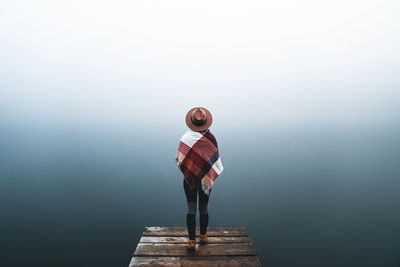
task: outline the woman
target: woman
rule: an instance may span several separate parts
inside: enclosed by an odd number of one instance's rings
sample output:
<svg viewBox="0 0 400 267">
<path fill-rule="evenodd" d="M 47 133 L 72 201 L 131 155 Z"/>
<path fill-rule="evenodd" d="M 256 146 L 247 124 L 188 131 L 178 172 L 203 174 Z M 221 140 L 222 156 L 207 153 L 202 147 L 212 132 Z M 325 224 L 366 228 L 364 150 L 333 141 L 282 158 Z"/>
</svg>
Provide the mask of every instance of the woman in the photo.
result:
<svg viewBox="0 0 400 267">
<path fill-rule="evenodd" d="M 183 182 L 184 189 L 187 201 L 188 211 L 186 217 L 186 222 L 188 231 L 189 241 L 187 247 L 189 253 L 195 253 L 196 242 L 195 238 L 197 201 L 197 195 L 199 195 L 200 229 L 200 244 L 207 244 L 207 230 L 209 218 L 207 208 L 209 198 L 214 182 L 218 175 L 224 170 L 219 156 L 219 152 L 217 142 L 213 134 L 208 129 L 212 123 L 212 118 L 211 114 L 207 109 L 200 107 L 190 109 L 186 116 L 186 123 L 189 129 L 180 140 L 176 157 L 176 164 L 180 169 L 184 177 Z"/>
</svg>

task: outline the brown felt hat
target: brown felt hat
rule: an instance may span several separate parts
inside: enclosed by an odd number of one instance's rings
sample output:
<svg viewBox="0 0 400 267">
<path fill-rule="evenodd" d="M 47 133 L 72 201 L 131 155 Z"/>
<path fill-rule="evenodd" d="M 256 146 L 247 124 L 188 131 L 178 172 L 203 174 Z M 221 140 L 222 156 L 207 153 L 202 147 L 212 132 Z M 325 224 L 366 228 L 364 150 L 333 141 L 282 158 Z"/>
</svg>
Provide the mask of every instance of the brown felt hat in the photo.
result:
<svg viewBox="0 0 400 267">
<path fill-rule="evenodd" d="M 200 107 L 196 107 L 191 109 L 190 109 L 188 113 L 186 115 L 186 123 L 189 128 L 194 131 L 203 131 L 207 129 L 211 126 L 212 122 L 213 119 L 211 114 L 206 108 Z"/>
</svg>

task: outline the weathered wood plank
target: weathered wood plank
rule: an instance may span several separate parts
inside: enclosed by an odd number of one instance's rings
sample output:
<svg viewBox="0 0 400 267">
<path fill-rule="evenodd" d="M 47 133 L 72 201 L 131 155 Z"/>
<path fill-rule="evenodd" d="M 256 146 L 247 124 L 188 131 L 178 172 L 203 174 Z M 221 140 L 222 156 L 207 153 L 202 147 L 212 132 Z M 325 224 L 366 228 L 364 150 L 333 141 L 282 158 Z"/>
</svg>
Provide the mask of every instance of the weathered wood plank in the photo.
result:
<svg viewBox="0 0 400 267">
<path fill-rule="evenodd" d="M 206 266 L 214 267 L 225 266 L 261 266 L 245 227 L 212 227 L 207 229 L 208 240 L 208 244 L 204 246 L 197 244 L 195 255 L 189 255 L 186 249 L 188 236 L 186 227 L 145 227 L 141 240 L 137 246 L 129 267 L 138 266 Z M 196 228 L 197 236 L 200 228 Z"/>
<path fill-rule="evenodd" d="M 188 235 L 186 227 L 145 227 L 143 234 L 143 236 L 186 236 Z M 209 237 L 214 236 L 248 236 L 248 233 L 245 227 L 212 227 L 207 229 L 207 234 Z M 199 226 L 196 229 L 196 234 L 199 235 Z"/>
<path fill-rule="evenodd" d="M 187 244 L 188 240 L 187 236 L 183 237 L 177 236 L 161 237 L 163 236 L 142 236 L 139 242 L 142 243 L 183 243 Z M 208 242 L 209 244 L 216 243 L 249 243 L 251 242 L 250 237 L 246 236 L 222 236 L 216 237 L 210 236 L 212 237 L 208 237 Z"/>
<path fill-rule="evenodd" d="M 232 243 L 230 244 L 208 244 L 204 246 L 197 244 L 196 247 L 196 256 L 236 256 L 253 255 L 257 255 L 251 243 Z M 186 256 L 188 255 L 186 247 L 186 244 L 155 243 L 154 243 L 139 243 L 134 253 L 134 256 L 172 256 L 176 257 L 181 256 Z"/>
<path fill-rule="evenodd" d="M 129 267 L 140 266 L 165 266 L 170 267 L 193 266 L 199 266 L 220 267 L 224 266 L 237 267 L 243 266 L 246 267 L 261 266 L 260 262 L 256 256 L 237 256 L 235 257 L 133 257 L 130 263 Z"/>
</svg>

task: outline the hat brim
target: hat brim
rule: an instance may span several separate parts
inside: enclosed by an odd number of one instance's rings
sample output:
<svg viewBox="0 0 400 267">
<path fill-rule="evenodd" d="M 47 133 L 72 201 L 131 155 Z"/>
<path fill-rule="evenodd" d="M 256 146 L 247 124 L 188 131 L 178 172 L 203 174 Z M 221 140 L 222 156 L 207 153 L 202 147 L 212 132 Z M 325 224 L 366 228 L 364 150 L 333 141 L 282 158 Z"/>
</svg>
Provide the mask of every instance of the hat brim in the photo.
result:
<svg viewBox="0 0 400 267">
<path fill-rule="evenodd" d="M 192 123 L 191 119 L 191 115 L 194 110 L 199 107 L 195 107 L 191 109 L 190 109 L 186 115 L 186 123 L 189 128 L 194 131 L 203 131 L 207 129 L 211 126 L 213 119 L 211 114 L 206 108 L 202 107 L 201 107 L 206 113 L 207 120 L 205 124 L 200 126 L 197 126 Z"/>
</svg>

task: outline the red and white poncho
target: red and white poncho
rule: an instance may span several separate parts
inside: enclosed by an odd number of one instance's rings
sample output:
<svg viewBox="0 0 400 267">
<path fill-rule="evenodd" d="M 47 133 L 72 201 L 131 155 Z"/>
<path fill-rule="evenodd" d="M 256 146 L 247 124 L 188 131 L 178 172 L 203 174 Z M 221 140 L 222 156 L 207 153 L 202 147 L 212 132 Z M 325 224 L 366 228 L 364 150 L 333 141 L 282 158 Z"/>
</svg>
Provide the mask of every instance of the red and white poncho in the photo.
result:
<svg viewBox="0 0 400 267">
<path fill-rule="evenodd" d="M 198 132 L 189 130 L 181 137 L 176 156 L 176 164 L 180 169 L 188 186 L 193 190 L 201 183 L 201 189 L 209 196 L 209 191 L 213 186 L 215 179 L 222 173 L 223 168 L 219 153 L 218 147 L 216 139 L 209 129 L 203 132 Z"/>
</svg>

